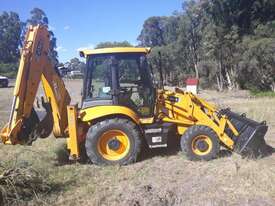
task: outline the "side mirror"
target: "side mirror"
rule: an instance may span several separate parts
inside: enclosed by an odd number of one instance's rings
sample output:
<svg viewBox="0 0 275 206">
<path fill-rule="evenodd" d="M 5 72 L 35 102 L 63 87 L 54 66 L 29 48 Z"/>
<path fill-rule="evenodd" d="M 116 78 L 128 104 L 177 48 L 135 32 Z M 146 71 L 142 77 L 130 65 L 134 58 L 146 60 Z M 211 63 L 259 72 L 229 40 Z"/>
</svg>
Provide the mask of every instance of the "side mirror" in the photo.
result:
<svg viewBox="0 0 275 206">
<path fill-rule="evenodd" d="M 84 52 L 82 51 L 80 51 L 79 54 L 80 57 L 85 57 Z"/>
</svg>

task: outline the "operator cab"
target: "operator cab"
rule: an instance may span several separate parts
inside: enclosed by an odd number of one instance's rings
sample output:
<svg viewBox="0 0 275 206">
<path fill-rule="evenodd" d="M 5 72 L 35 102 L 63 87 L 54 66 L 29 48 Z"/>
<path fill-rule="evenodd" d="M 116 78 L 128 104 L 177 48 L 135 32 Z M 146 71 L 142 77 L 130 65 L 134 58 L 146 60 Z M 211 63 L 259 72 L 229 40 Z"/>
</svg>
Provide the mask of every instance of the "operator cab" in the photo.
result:
<svg viewBox="0 0 275 206">
<path fill-rule="evenodd" d="M 141 117 L 148 117 L 153 116 L 153 112 L 154 108 L 156 91 L 153 85 L 152 76 L 148 65 L 146 56 L 151 50 L 147 48 L 140 48 L 127 47 L 123 48 L 107 48 L 81 51 L 80 55 L 86 57 L 86 66 L 84 78 L 82 97 L 82 108 L 85 108 L 97 106 L 115 105 L 124 106 L 133 110 Z"/>
</svg>

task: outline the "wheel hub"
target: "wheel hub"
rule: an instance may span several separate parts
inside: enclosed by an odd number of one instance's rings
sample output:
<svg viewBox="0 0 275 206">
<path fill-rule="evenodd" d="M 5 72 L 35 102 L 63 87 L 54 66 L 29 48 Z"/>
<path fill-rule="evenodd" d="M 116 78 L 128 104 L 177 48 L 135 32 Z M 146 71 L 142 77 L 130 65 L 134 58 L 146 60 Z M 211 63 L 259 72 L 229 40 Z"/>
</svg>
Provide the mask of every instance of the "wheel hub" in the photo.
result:
<svg viewBox="0 0 275 206">
<path fill-rule="evenodd" d="M 119 149 L 121 145 L 120 141 L 116 138 L 112 138 L 114 139 L 109 140 L 107 144 L 108 144 L 109 149 L 113 150 L 114 151 L 118 150 Z"/>
<path fill-rule="evenodd" d="M 198 140 L 196 144 L 196 148 L 202 152 L 204 152 L 208 150 L 209 146 L 206 141 L 202 140 Z"/>
<path fill-rule="evenodd" d="M 120 130 L 114 130 L 109 130 L 103 133 L 100 137 L 97 144 L 97 149 L 100 154 L 104 158 L 110 161 L 117 161 L 122 159 L 129 153 L 130 147 L 130 142 L 128 137 L 125 133 Z"/>
</svg>

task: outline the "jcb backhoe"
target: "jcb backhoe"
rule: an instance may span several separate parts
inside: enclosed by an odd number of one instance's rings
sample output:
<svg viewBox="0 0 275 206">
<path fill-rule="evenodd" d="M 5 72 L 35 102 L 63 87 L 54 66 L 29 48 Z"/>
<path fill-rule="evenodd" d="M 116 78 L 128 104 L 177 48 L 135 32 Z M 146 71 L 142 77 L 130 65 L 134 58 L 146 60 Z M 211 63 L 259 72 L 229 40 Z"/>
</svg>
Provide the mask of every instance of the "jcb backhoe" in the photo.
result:
<svg viewBox="0 0 275 206">
<path fill-rule="evenodd" d="M 53 65 L 49 56 L 49 34 L 46 27 L 42 26 L 29 27 L 22 53 L 14 91 L 14 95 L 9 122 L 1 131 L 1 139 L 4 144 L 24 144 L 29 145 L 39 137 L 44 138 L 49 136 L 53 130 L 54 137 L 63 137 L 67 139 L 67 146 L 70 152 L 70 158 L 76 160 L 84 151 L 93 164 L 115 164 L 126 165 L 136 161 L 142 146 L 146 145 L 150 148 L 167 147 L 169 138 L 180 138 L 180 147 L 189 160 L 209 160 L 217 157 L 221 146 L 245 156 L 249 155 L 258 156 L 264 152 L 265 144 L 264 136 L 267 130 L 266 124 L 247 119 L 244 115 L 239 115 L 227 109 L 220 110 L 193 94 L 177 88 L 173 91 L 167 90 L 154 84 L 152 73 L 146 57 L 150 52 L 150 48 L 107 48 L 81 51 L 80 55 L 86 58 L 86 66 L 83 84 L 81 105 L 70 105 L 71 99 L 62 79 Z M 34 104 L 40 81 L 41 82 L 46 96 L 42 99 L 42 104 L 46 111 L 45 117 L 41 121 L 34 108 Z M 85 151 L 80 149 L 80 145 L 85 145 Z"/>
</svg>

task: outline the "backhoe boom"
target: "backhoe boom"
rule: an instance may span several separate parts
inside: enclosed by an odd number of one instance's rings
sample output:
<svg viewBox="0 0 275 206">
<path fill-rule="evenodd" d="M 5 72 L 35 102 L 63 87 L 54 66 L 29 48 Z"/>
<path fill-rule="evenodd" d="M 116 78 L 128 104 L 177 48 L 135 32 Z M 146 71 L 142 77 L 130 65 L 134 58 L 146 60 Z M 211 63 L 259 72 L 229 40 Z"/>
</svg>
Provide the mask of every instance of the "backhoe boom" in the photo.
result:
<svg viewBox="0 0 275 206">
<path fill-rule="evenodd" d="M 12 107 L 8 124 L 4 128 L 1 133 L 2 142 L 8 144 L 29 144 L 38 137 L 48 137 L 53 129 L 53 131 L 55 136 L 57 137 L 66 135 L 65 132 L 68 126 L 67 115 L 67 107 L 70 103 L 70 96 L 66 89 L 63 81 L 56 71 L 49 56 L 50 44 L 50 34 L 45 26 L 37 25 L 39 26 L 31 26 L 26 35 L 24 45 L 21 56 L 18 73 L 14 90 Z M 42 104 L 46 111 L 46 115 L 41 121 L 33 107 L 38 90 L 40 82 L 42 83 L 46 99 L 45 101 L 42 97 Z"/>
<path fill-rule="evenodd" d="M 150 48 L 121 47 L 86 50 L 80 52 L 81 56 L 86 57 L 86 66 L 84 70 L 84 76 L 81 109 L 76 105 L 70 105 L 70 97 L 62 79 L 52 63 L 50 56 L 50 37 L 47 27 L 38 25 L 29 28 L 23 48 L 15 86 L 12 107 L 9 121 L 0 134 L 3 144 L 22 144 L 29 145 L 38 137 L 48 137 L 53 130 L 54 137 L 65 137 L 67 141 L 67 147 L 70 153 L 69 159 L 76 160 L 86 156 L 95 164 L 116 164 L 125 165 L 136 161 L 143 146 L 151 148 L 168 147 L 168 138 L 180 138 L 180 147 L 189 160 L 210 160 L 217 157 L 221 146 L 244 156 L 259 157 L 267 155 L 269 150 L 264 138 L 268 128 L 264 121 L 260 123 L 233 112 L 228 109 L 220 109 L 197 96 L 178 88 L 174 90 L 159 89 L 154 83 L 146 57 L 150 52 Z M 42 120 L 33 106 L 41 83 L 45 94 L 41 102 L 46 111 L 46 114 Z"/>
</svg>

